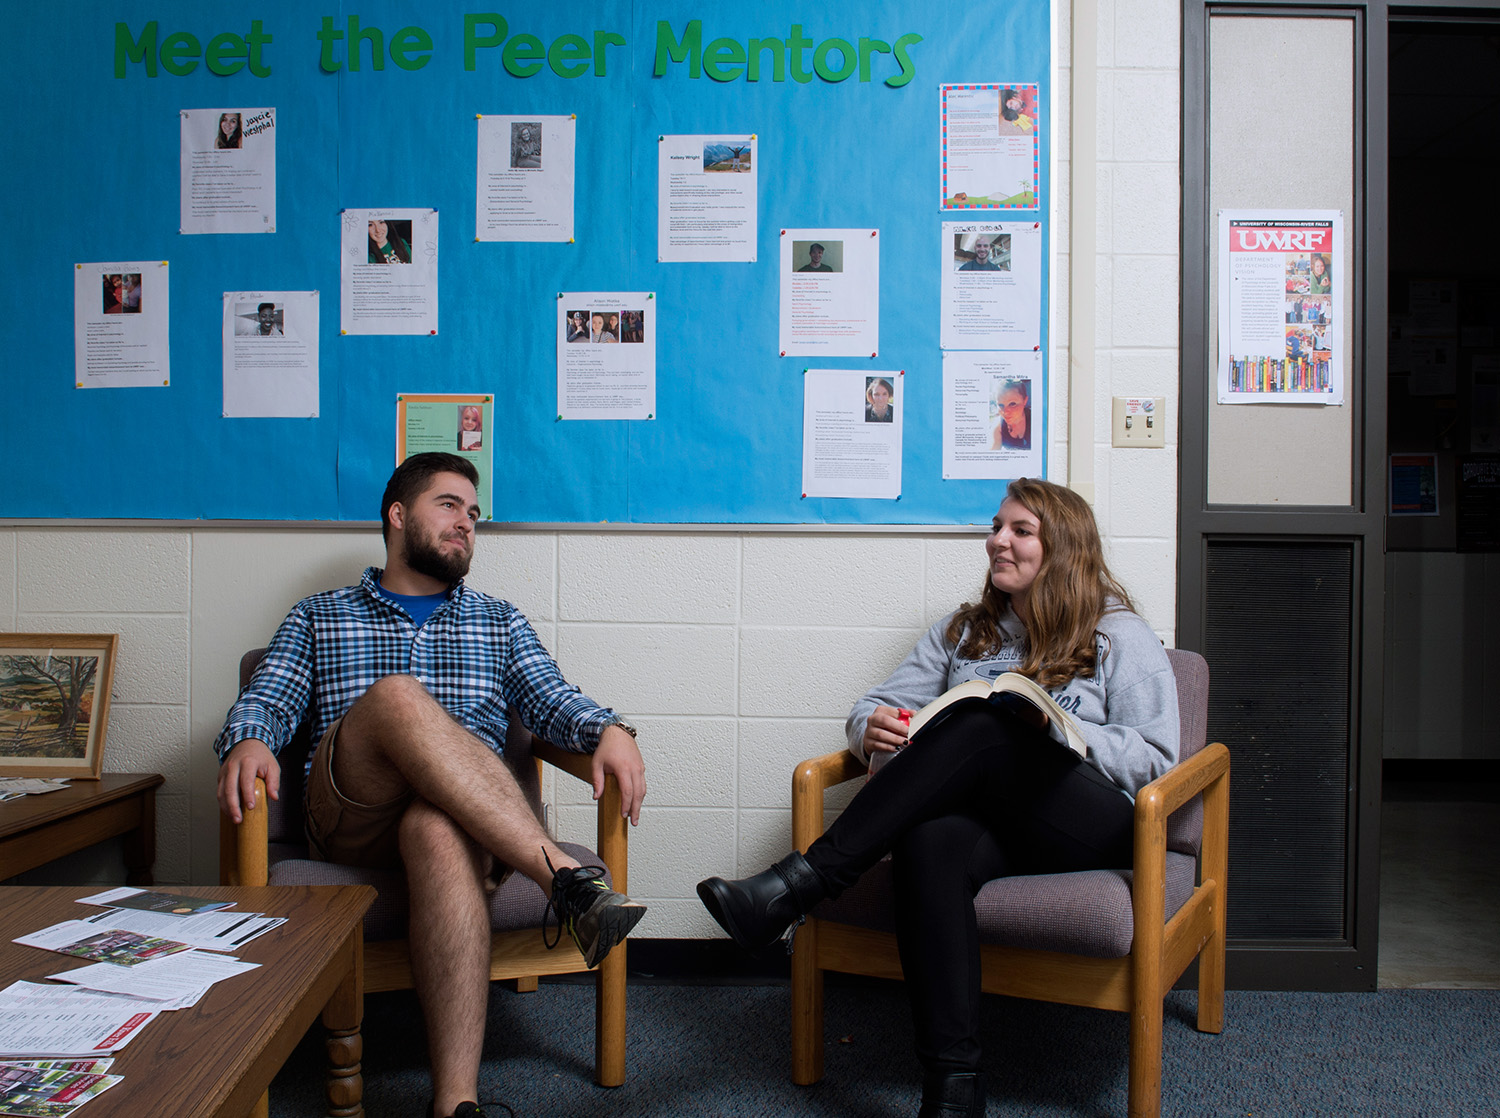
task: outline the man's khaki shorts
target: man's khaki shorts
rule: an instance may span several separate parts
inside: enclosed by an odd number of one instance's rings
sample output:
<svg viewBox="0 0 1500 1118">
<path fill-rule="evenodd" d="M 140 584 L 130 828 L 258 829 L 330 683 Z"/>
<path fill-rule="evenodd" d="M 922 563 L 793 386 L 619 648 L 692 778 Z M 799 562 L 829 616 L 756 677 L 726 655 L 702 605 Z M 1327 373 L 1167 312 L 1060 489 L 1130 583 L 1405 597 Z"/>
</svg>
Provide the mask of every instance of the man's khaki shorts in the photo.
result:
<svg viewBox="0 0 1500 1118">
<path fill-rule="evenodd" d="M 399 847 L 399 822 L 415 795 L 410 791 L 395 799 L 379 805 L 360 804 L 343 796 L 334 782 L 332 764 L 337 735 L 342 719 L 338 719 L 328 728 L 316 748 L 305 792 L 305 827 L 311 855 L 315 859 L 346 865 L 374 868 L 392 868 L 401 866 Z"/>
</svg>

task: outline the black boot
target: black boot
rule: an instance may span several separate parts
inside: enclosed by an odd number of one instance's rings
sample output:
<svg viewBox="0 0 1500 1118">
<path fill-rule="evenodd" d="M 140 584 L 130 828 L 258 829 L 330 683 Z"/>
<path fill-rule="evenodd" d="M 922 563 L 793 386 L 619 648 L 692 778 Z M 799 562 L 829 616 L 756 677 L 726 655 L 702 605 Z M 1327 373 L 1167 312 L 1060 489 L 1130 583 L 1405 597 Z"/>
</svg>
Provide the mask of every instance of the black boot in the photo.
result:
<svg viewBox="0 0 1500 1118">
<path fill-rule="evenodd" d="M 985 1092 L 983 1075 L 977 1072 L 929 1072 L 924 1080 L 922 1103 L 917 1118 L 985 1118 Z"/>
<path fill-rule="evenodd" d="M 792 938 L 809 910 L 825 897 L 827 891 L 822 880 L 799 852 L 794 851 L 763 872 L 749 878 L 732 881 L 713 876 L 697 884 L 698 895 L 710 913 L 740 947 L 748 951 L 758 951 L 779 939 L 785 939 L 788 955 L 792 948 Z"/>
</svg>

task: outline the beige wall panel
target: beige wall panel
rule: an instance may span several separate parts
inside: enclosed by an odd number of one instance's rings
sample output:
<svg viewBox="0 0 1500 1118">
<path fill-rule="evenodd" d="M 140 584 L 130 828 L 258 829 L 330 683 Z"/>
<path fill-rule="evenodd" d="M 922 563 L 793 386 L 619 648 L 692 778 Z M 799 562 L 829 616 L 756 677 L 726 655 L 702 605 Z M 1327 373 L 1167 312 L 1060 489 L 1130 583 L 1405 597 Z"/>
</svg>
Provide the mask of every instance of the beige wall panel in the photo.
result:
<svg viewBox="0 0 1500 1118">
<path fill-rule="evenodd" d="M 1337 209 L 1345 215 L 1344 255 L 1334 274 L 1350 277 L 1356 232 L 1349 224 L 1353 214 L 1354 26 L 1351 19 L 1220 16 L 1211 19 L 1209 93 L 1211 254 L 1210 331 L 1217 360 L 1217 213 L 1223 209 Z M 1352 429 L 1355 410 L 1346 400 L 1359 371 L 1345 363 L 1346 403 L 1342 406 L 1270 404 L 1210 405 L 1208 499 L 1211 504 L 1351 505 L 1352 501 Z M 1350 287 L 1342 283 L 1342 315 L 1351 324 Z M 1213 368 L 1197 374 L 1214 377 Z"/>
</svg>

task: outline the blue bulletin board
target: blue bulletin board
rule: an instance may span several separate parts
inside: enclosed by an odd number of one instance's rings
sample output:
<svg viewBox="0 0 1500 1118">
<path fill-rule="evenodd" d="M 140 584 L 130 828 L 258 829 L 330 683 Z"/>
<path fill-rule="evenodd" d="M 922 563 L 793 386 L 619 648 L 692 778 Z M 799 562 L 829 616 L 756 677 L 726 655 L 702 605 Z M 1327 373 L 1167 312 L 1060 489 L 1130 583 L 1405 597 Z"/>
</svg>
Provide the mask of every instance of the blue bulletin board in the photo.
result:
<svg viewBox="0 0 1500 1118">
<path fill-rule="evenodd" d="M 236 4 L 165 0 L 151 4 L 69 3 L 15 7 L 8 14 L 6 214 L 12 230 L 0 441 L 6 475 L 0 517 L 372 521 L 393 462 L 398 393 L 493 393 L 494 520 L 520 522 L 947 524 L 988 521 L 1002 482 L 943 480 L 939 277 L 942 222 L 977 217 L 1042 223 L 1041 401 L 1047 398 L 1050 147 L 1056 132 L 1046 0 L 950 5 L 921 0 L 749 5 L 646 0 L 585 5 L 510 5 L 499 14 L 381 0 L 326 8 L 283 0 Z M 801 497 L 803 369 L 814 367 L 904 371 L 903 491 L 898 501 Z M 777 356 L 780 229 L 874 227 L 881 234 L 879 357 L 795 358 Z M 756 263 L 657 263 L 657 137 L 693 133 L 754 133 L 759 140 L 758 249 Z M 476 243 L 476 113 L 577 114 L 576 243 Z M 658 318 L 655 420 L 557 421 L 555 298 L 562 291 L 652 291 Z M 1023 212 L 956 214 L 939 206 L 939 86 L 960 82 L 1034 83 L 1038 90 L 1040 208 Z M 440 215 L 440 328 L 436 336 L 341 336 L 337 247 L 344 208 L 434 207 Z M 221 303 L 225 291 L 318 291 L 321 299 L 319 417 L 310 419 L 222 418 Z M 272 234 L 179 234 L 179 112 L 239 104 L 277 109 L 277 228 Z M 168 387 L 75 389 L 73 303 L 77 262 L 169 260 L 171 379 Z M 775 39 L 786 45 L 782 81 L 768 64 L 753 82 L 732 45 Z M 570 34 L 557 56 L 577 77 L 556 73 L 545 52 Z"/>
</svg>

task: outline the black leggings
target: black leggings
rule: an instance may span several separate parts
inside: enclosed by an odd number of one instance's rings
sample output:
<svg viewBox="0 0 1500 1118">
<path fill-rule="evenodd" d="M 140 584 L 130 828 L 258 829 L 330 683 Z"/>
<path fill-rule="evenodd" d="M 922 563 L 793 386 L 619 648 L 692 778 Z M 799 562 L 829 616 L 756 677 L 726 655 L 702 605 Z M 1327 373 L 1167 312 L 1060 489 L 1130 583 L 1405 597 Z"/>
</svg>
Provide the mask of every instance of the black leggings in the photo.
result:
<svg viewBox="0 0 1500 1118">
<path fill-rule="evenodd" d="M 928 1071 L 971 1071 L 979 1068 L 979 942 L 973 897 L 986 881 L 1005 876 L 1130 866 L 1132 857 L 1133 805 L 1120 789 L 1099 771 L 999 707 L 974 702 L 956 710 L 918 743 L 891 760 L 861 791 L 805 856 L 835 897 L 888 852 L 893 855 L 898 943 L 914 1020 L 918 1058 Z"/>
</svg>

